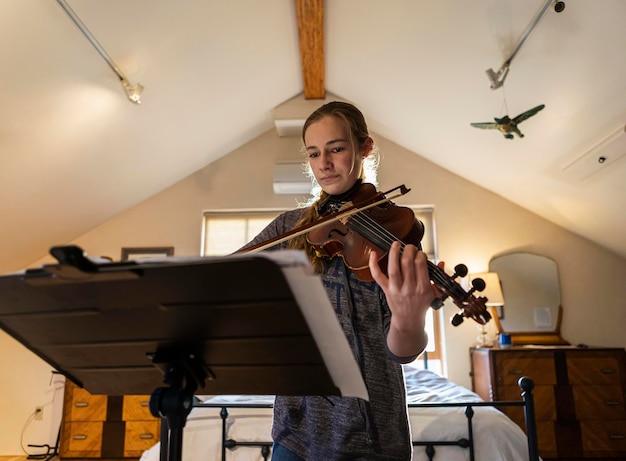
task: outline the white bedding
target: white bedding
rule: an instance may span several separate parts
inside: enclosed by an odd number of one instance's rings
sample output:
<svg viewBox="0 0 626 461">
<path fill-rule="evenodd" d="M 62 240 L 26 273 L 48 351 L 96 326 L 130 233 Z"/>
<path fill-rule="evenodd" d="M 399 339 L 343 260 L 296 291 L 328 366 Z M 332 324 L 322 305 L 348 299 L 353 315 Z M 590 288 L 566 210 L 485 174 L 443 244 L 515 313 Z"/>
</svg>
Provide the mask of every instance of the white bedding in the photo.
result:
<svg viewBox="0 0 626 461">
<path fill-rule="evenodd" d="M 497 409 L 490 407 L 475 407 L 473 420 L 475 459 L 479 461 L 528 461 L 527 437 L 519 427 Z M 183 437 L 183 461 L 196 461 L 221 460 L 221 439 L 222 421 L 219 408 L 194 408 L 188 417 Z M 468 437 L 465 407 L 443 408 L 409 408 L 413 441 L 457 440 Z M 467 389 L 457 385 L 429 371 L 405 367 L 405 377 L 409 404 L 436 402 L 481 402 L 480 397 Z M 272 408 L 230 408 L 227 429 L 227 438 L 239 441 L 271 441 Z M 212 396 L 201 398 L 207 403 L 247 404 L 272 403 L 272 396 Z M 468 450 L 460 447 L 436 446 L 435 461 L 465 461 L 470 459 Z M 260 448 L 240 447 L 227 451 L 225 459 L 241 461 L 263 461 Z M 159 443 L 143 453 L 140 461 L 159 461 Z M 428 460 L 423 447 L 415 446 L 413 461 Z"/>
<path fill-rule="evenodd" d="M 474 449 L 475 459 L 479 461 L 528 461 L 528 444 L 526 436 L 523 430 L 497 409 L 487 406 L 485 407 L 473 407 L 474 412 L 473 421 Z M 464 407 L 429 408 L 409 408 L 409 416 L 411 424 L 412 441 L 425 441 L 446 440 L 455 441 L 461 438 L 468 438 L 467 419 Z M 482 400 L 478 395 L 463 387 L 455 384 L 440 376 L 426 370 L 416 370 L 405 366 L 405 377 L 409 404 L 452 402 L 481 402 Z M 451 446 L 435 446 L 435 461 L 465 461 L 470 459 L 467 449 Z M 413 460 L 427 460 L 424 447 L 417 445 L 414 449 Z"/>
</svg>

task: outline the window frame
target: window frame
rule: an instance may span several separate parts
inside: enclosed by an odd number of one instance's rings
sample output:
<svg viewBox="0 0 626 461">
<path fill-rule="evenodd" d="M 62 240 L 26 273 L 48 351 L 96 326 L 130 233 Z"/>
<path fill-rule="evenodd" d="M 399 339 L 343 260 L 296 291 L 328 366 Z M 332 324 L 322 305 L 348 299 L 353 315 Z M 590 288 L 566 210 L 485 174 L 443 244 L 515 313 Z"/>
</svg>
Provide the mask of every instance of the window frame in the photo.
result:
<svg viewBox="0 0 626 461">
<path fill-rule="evenodd" d="M 224 209 L 206 210 L 203 212 L 201 238 L 201 245 L 200 256 L 220 256 L 225 254 L 215 253 L 209 253 L 206 248 L 208 227 L 207 222 L 207 217 L 212 216 L 247 217 L 258 216 L 272 216 L 268 223 L 280 214 L 290 209 L 287 208 L 257 208 L 253 209 Z M 233 248 L 229 253 L 237 250 L 239 248 Z M 242 246 L 249 242 L 247 241 L 243 241 Z M 250 240 L 254 237 L 255 236 L 251 236 Z"/>
</svg>

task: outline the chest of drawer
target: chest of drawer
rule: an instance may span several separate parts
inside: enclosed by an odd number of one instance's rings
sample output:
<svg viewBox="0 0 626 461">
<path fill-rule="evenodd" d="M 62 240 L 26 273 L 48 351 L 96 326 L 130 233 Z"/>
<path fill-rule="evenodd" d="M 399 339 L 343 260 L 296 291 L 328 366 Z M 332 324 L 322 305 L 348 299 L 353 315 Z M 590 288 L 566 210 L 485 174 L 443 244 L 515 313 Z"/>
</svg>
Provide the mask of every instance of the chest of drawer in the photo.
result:
<svg viewBox="0 0 626 461">
<path fill-rule="evenodd" d="M 125 421 L 136 421 L 155 420 L 155 417 L 150 413 L 149 402 L 150 396 L 134 395 L 127 395 L 123 397 L 122 418 Z"/>
<path fill-rule="evenodd" d="M 539 451 L 543 459 L 574 461 L 572 460 L 626 460 L 626 354 L 623 348 L 591 347 L 587 348 L 563 347 L 529 347 L 514 346 L 506 348 L 477 348 L 470 351 L 472 366 L 472 385 L 483 398 L 493 400 L 517 400 L 521 398 L 517 385 L 520 376 L 528 376 L 536 383 L 533 390 Z M 523 429 L 524 416 L 520 407 L 502 407 L 503 411 Z"/>
<path fill-rule="evenodd" d="M 626 420 L 620 421 L 581 421 L 581 430 L 583 450 L 587 453 L 600 453 L 604 452 L 614 454 L 620 453 L 626 456 Z"/>
<path fill-rule="evenodd" d="M 160 429 L 160 422 L 156 420 L 151 421 L 127 421 L 125 424 L 124 449 L 124 457 L 140 457 L 143 452 L 159 441 Z"/>
<path fill-rule="evenodd" d="M 572 389 L 575 409 L 577 418 L 581 420 L 626 420 L 626 408 L 624 404 L 624 395 L 622 387 L 618 385 L 574 385 Z"/>
<path fill-rule="evenodd" d="M 153 445 L 159 440 L 160 432 L 160 421 L 151 414 L 149 406 L 149 396 L 132 395 L 128 395 L 123 398 L 122 418 L 125 423 L 124 446 L 124 457 L 140 457 L 142 453 Z"/>
<path fill-rule="evenodd" d="M 152 416 L 149 406 L 150 396 L 135 395 L 119 396 L 94 395 L 70 382 L 67 381 L 64 402 L 62 428 L 59 450 L 61 458 L 70 458 L 89 459 L 93 458 L 108 459 L 139 458 L 143 452 L 159 441 L 160 435 L 160 419 Z"/>
<path fill-rule="evenodd" d="M 65 415 L 67 420 L 72 421 L 105 421 L 107 418 L 107 397 L 103 395 L 93 395 L 81 388 L 74 387 L 71 394 L 71 398 L 69 402 L 69 410 Z"/>
<path fill-rule="evenodd" d="M 536 385 L 552 385 L 556 384 L 556 373 L 553 359 L 548 357 L 544 358 L 528 357 L 508 357 L 500 361 L 498 383 L 509 386 L 516 386 L 520 377 L 525 376 L 531 377 Z"/>
<path fill-rule="evenodd" d="M 103 422 L 94 422 L 74 421 L 63 425 L 63 439 L 65 443 L 61 445 L 61 456 L 70 458 L 81 457 L 99 457 L 101 453 L 102 445 Z"/>
<path fill-rule="evenodd" d="M 617 358 L 609 356 L 605 357 L 592 357 L 588 358 L 572 357 L 567 357 L 567 369 L 569 384 L 620 384 L 622 380 L 620 369 L 620 364 Z"/>
<path fill-rule="evenodd" d="M 554 392 L 554 387 L 549 385 L 538 385 L 533 390 L 535 406 L 535 413 L 536 421 L 553 421 L 557 419 Z M 503 386 L 501 398 L 504 400 L 522 400 L 519 387 L 515 386 Z M 504 412 L 515 421 L 523 425 L 524 417 L 523 408 L 519 407 L 505 407 Z"/>
</svg>

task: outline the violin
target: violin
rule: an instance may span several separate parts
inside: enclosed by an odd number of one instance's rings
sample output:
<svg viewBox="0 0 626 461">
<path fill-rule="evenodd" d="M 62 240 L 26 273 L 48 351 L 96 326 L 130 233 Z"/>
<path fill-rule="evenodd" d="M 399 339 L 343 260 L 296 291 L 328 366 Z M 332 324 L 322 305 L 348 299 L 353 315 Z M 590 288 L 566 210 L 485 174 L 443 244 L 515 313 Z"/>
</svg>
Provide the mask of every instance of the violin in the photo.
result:
<svg viewBox="0 0 626 461">
<path fill-rule="evenodd" d="M 421 249 L 421 242 L 424 232 L 423 222 L 417 220 L 411 208 L 397 206 L 391 201 L 397 196 L 405 194 L 411 190 L 402 185 L 383 193 L 377 192 L 375 187 L 368 183 L 357 183 L 354 189 L 338 198 L 330 197 L 318 209 L 320 216 L 318 220 L 270 240 L 242 250 L 246 252 L 258 251 L 303 234 L 319 256 L 330 258 L 340 256 L 348 268 L 362 281 L 373 281 L 369 268 L 369 255 L 374 250 L 379 256 L 382 271 L 386 273 L 388 255 L 392 242 L 400 241 L 402 248 L 411 243 Z M 474 296 L 473 292 L 485 290 L 485 283 L 480 279 L 473 280 L 471 290 L 465 291 L 454 279 L 468 275 L 467 267 L 462 264 L 456 265 L 454 274 L 450 276 L 434 263 L 427 261 L 430 279 L 443 295 L 431 302 L 431 307 L 436 310 L 442 307 L 448 296 L 462 312 L 456 314 L 451 321 L 454 326 L 460 325 L 466 316 L 481 324 L 486 324 L 491 318 L 485 306 L 487 298 Z M 400 190 L 397 195 L 389 196 L 390 192 Z"/>
<path fill-rule="evenodd" d="M 387 266 L 387 255 L 392 243 L 397 240 L 403 243 L 402 248 L 407 244 L 413 244 L 421 249 L 420 243 L 424 233 L 424 225 L 416 219 L 412 210 L 406 207 L 398 207 L 389 200 L 383 200 L 375 206 L 364 208 L 362 204 L 374 202 L 395 189 L 382 194 L 377 193 L 373 184 L 360 184 L 352 194 L 350 202 L 332 199 L 322 204 L 318 209 L 323 218 L 326 214 L 339 213 L 349 206 L 355 206 L 360 211 L 338 220 L 332 220 L 324 226 L 317 226 L 308 233 L 306 239 L 313 247 L 319 257 L 331 258 L 337 255 L 341 257 L 348 268 L 352 270 L 359 280 L 369 282 L 373 281 L 369 268 L 369 255 L 374 250 L 380 256 L 378 262 L 385 275 Z M 401 196 L 410 190 L 399 185 Z"/>
<path fill-rule="evenodd" d="M 380 255 L 379 260 L 382 270 L 386 272 L 388 253 L 393 242 L 399 240 L 402 248 L 411 243 L 421 249 L 421 242 L 424 232 L 424 226 L 416 217 L 410 208 L 397 206 L 393 202 L 385 200 L 375 206 L 363 207 L 359 204 L 378 202 L 381 196 L 388 195 L 378 193 L 372 184 L 362 183 L 352 195 L 351 202 L 341 203 L 330 203 L 327 207 L 333 213 L 340 213 L 344 207 L 351 207 L 358 203 L 358 212 L 342 219 L 330 221 L 326 225 L 316 227 L 307 233 L 307 240 L 315 249 L 318 254 L 330 258 L 339 255 L 361 281 L 373 281 L 369 268 L 369 255 L 373 251 Z M 454 278 L 467 276 L 467 267 L 461 264 L 457 265 L 453 276 L 448 276 L 439 266 L 427 261 L 430 279 L 441 292 L 443 296 L 434 300 L 432 307 L 438 310 L 449 296 L 464 313 L 454 316 L 451 323 L 456 326 L 463 322 L 464 317 L 469 317 L 481 324 L 487 323 L 491 318 L 485 307 L 486 298 L 482 297 L 476 298 L 472 292 L 485 290 L 485 283 L 480 279 L 474 279 L 472 288 L 468 293 L 456 282 Z M 405 186 L 399 186 L 402 195 L 410 191 Z"/>
</svg>

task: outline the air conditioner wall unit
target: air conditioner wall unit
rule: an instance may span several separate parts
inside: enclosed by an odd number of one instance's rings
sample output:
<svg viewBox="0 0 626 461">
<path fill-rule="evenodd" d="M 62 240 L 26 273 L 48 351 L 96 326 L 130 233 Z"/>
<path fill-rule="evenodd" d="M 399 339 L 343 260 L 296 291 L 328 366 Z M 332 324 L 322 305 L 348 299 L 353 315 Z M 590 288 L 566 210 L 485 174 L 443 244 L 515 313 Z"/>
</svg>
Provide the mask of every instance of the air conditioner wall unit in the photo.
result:
<svg viewBox="0 0 626 461">
<path fill-rule="evenodd" d="M 276 130 L 279 137 L 300 137 L 302 134 L 302 129 L 306 119 L 311 113 L 327 102 L 344 100 L 327 91 L 325 99 L 306 99 L 303 93 L 281 104 L 273 109 L 273 116 Z"/>
<path fill-rule="evenodd" d="M 310 178 L 306 175 L 303 164 L 298 162 L 278 162 L 274 164 L 273 181 L 274 194 L 292 194 L 297 195 L 308 194 L 311 192 L 312 184 Z"/>
<path fill-rule="evenodd" d="M 299 119 L 275 119 L 274 121 L 276 130 L 279 137 L 298 137 L 301 135 L 303 126 L 305 122 L 304 118 Z"/>
</svg>

